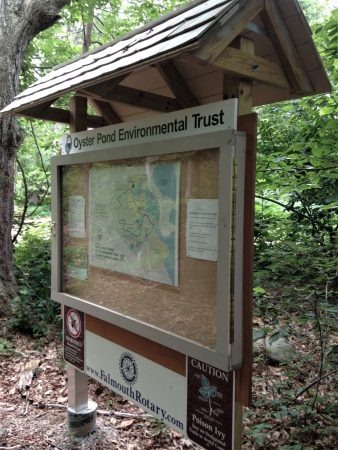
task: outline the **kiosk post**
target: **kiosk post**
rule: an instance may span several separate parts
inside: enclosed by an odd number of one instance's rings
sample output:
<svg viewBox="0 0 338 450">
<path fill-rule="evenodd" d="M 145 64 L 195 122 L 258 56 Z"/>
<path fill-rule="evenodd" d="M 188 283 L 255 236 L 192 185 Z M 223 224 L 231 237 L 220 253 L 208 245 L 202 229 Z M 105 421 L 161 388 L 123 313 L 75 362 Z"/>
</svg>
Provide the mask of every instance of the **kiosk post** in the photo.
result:
<svg viewBox="0 0 338 450">
<path fill-rule="evenodd" d="M 88 378 L 86 374 L 68 364 L 68 404 L 67 415 L 68 431 L 76 436 L 82 436 L 90 433 L 94 431 L 96 427 L 96 416 L 97 404 L 88 400 Z M 70 132 L 83 131 L 87 129 L 86 123 L 87 113 L 87 99 L 83 97 L 73 96 L 70 102 L 70 111 L 71 115 L 70 124 Z"/>
</svg>

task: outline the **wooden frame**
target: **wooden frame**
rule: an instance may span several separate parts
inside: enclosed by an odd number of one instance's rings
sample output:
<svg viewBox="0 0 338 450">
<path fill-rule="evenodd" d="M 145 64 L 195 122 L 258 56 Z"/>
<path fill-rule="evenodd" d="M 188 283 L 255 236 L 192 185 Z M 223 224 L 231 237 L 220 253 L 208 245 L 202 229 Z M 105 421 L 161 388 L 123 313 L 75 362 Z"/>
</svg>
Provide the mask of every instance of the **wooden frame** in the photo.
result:
<svg viewBox="0 0 338 450">
<path fill-rule="evenodd" d="M 62 292 L 60 259 L 61 253 L 60 217 L 61 211 L 58 196 L 61 188 L 59 170 L 62 166 L 87 162 L 117 160 L 121 158 L 140 156 L 141 148 L 148 155 L 154 155 L 185 152 L 192 150 L 218 148 L 220 152 L 220 198 L 219 223 L 223 225 L 223 220 L 229 221 L 230 217 L 224 208 L 228 208 L 231 195 L 232 159 L 235 155 L 239 171 L 244 171 L 244 136 L 228 131 L 205 135 L 201 135 L 194 137 L 175 139 L 159 145 L 155 143 L 110 151 L 90 152 L 59 157 L 55 157 L 52 161 L 53 185 L 53 220 L 57 223 L 58 235 L 53 250 L 53 256 L 52 299 L 85 312 L 107 321 L 180 352 L 188 354 L 225 370 L 241 364 L 241 343 L 236 343 L 242 333 L 237 331 L 236 340 L 232 345 L 235 351 L 232 355 L 228 354 L 229 344 L 229 326 L 223 319 L 229 316 L 229 285 L 227 280 L 230 275 L 230 261 L 226 255 L 230 255 L 230 242 L 223 233 L 222 228 L 219 224 L 219 234 L 218 289 L 218 312 L 216 316 L 216 350 L 207 349 L 194 342 L 185 340 L 180 337 L 134 320 L 100 307 L 93 305 L 86 300 L 82 300 Z M 243 208 L 243 192 L 238 185 L 238 194 L 236 215 L 240 215 Z M 236 304 L 241 302 L 241 283 L 234 293 Z M 241 252 L 241 229 L 236 236 L 237 251 Z M 241 307 L 236 312 L 236 323 L 241 329 Z M 230 222 L 226 230 L 230 231 Z M 239 271 L 237 277 L 241 276 Z"/>
</svg>

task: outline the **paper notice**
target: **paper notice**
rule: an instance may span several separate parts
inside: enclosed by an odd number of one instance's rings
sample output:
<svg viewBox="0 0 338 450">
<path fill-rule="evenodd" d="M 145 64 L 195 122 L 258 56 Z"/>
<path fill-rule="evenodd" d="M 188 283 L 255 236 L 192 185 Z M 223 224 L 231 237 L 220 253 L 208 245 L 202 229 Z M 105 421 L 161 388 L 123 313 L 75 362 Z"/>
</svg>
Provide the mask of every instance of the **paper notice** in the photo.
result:
<svg viewBox="0 0 338 450">
<path fill-rule="evenodd" d="M 70 196 L 68 200 L 68 218 L 69 236 L 76 238 L 85 238 L 85 198 L 81 196 Z"/>
<path fill-rule="evenodd" d="M 218 199 L 188 199 L 187 204 L 186 240 L 186 253 L 188 257 L 213 261 L 217 261 L 218 237 Z"/>
</svg>

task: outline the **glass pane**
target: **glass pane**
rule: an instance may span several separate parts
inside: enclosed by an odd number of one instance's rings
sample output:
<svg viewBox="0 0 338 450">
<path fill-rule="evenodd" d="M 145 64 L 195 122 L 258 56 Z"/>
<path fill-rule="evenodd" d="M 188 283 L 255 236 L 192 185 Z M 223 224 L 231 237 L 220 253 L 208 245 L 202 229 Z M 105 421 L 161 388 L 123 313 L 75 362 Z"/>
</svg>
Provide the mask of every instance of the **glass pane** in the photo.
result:
<svg viewBox="0 0 338 450">
<path fill-rule="evenodd" d="M 62 167 L 63 253 L 63 292 L 76 296 L 113 311 L 141 321 L 213 349 L 216 340 L 217 252 L 217 214 L 219 150 L 202 150 L 198 151 L 168 155 L 164 157 L 152 157 L 66 166 Z"/>
</svg>

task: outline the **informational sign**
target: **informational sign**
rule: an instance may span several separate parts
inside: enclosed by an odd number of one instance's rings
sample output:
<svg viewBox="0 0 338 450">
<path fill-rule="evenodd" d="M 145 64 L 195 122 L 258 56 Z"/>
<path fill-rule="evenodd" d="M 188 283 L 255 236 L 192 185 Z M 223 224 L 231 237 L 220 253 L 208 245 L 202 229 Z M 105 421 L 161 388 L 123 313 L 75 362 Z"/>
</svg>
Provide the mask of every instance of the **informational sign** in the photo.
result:
<svg viewBox="0 0 338 450">
<path fill-rule="evenodd" d="M 186 250 L 187 256 L 204 260 L 217 261 L 218 241 L 218 199 L 188 199 L 187 204 L 186 237 Z"/>
<path fill-rule="evenodd" d="M 179 374 L 128 349 L 88 331 L 86 331 L 86 358 L 85 373 L 146 411 L 156 418 L 178 431 L 183 432 L 186 428 L 186 377 Z"/>
<path fill-rule="evenodd" d="M 242 224 L 244 190 L 245 136 L 232 129 L 224 129 L 235 120 L 235 101 L 216 103 L 178 112 L 182 116 L 173 125 L 175 132 L 188 134 L 163 141 L 160 135 L 152 135 L 152 141 L 132 139 L 130 145 L 115 148 L 105 144 L 94 151 L 54 157 L 52 161 L 53 185 L 53 216 L 57 229 L 53 249 L 52 297 L 61 303 L 94 317 L 182 354 L 190 356 L 226 371 L 239 367 L 241 362 L 240 330 L 241 326 L 242 265 L 239 259 L 230 257 L 242 253 Z M 80 356 L 74 352 L 82 347 L 76 343 L 78 338 L 70 333 L 66 338 L 69 347 L 66 358 L 74 365 L 84 366 Z M 147 119 L 148 128 L 167 121 L 170 117 L 165 114 Z M 220 127 L 221 131 L 200 133 L 201 128 Z M 137 130 L 138 124 L 118 124 Z M 85 133 L 83 139 L 88 138 L 88 146 L 93 143 Z M 182 126 L 192 122 L 192 128 Z M 109 134 L 110 126 L 103 130 Z M 89 133 L 98 133 L 97 128 Z"/>
<path fill-rule="evenodd" d="M 103 268 L 126 274 L 169 285 L 177 286 L 178 280 L 178 236 L 180 163 L 175 162 L 149 165 L 119 166 L 92 168 L 89 175 L 90 185 L 89 201 L 90 205 L 89 219 L 90 227 L 90 264 L 96 267 Z"/>
<path fill-rule="evenodd" d="M 194 358 L 188 358 L 187 383 L 188 387 L 187 402 L 187 436 L 192 440 L 207 450 L 231 450 L 233 438 L 233 409 L 234 405 L 233 394 L 233 373 L 224 371 L 216 368 Z"/>
<path fill-rule="evenodd" d="M 199 134 L 212 133 L 229 129 L 236 129 L 237 125 L 237 99 L 231 99 L 222 101 L 170 113 L 163 114 L 158 116 L 122 124 L 107 126 L 93 130 L 65 135 L 62 139 L 62 154 L 68 154 L 84 152 L 124 146 L 132 144 L 143 143 L 159 140 L 165 140 Z"/>
<path fill-rule="evenodd" d="M 64 360 L 73 366 L 82 371 L 84 370 L 84 353 L 85 349 L 84 344 L 85 324 L 84 313 L 64 305 Z"/>
<path fill-rule="evenodd" d="M 108 328 L 102 333 L 102 325 L 100 330 L 101 336 L 87 329 L 85 335 L 85 373 L 89 376 L 130 401 L 170 427 L 187 436 L 202 448 L 208 450 L 233 450 L 233 424 L 234 402 L 233 390 L 234 380 L 232 372 L 226 372 L 194 358 L 188 357 L 183 358 L 183 372 L 171 365 L 170 358 L 161 358 L 161 350 L 150 359 L 135 350 L 143 348 L 132 335 L 127 341 L 128 348 L 115 342 L 113 336 L 120 333 L 115 329 L 113 333 L 109 333 Z"/>
</svg>

